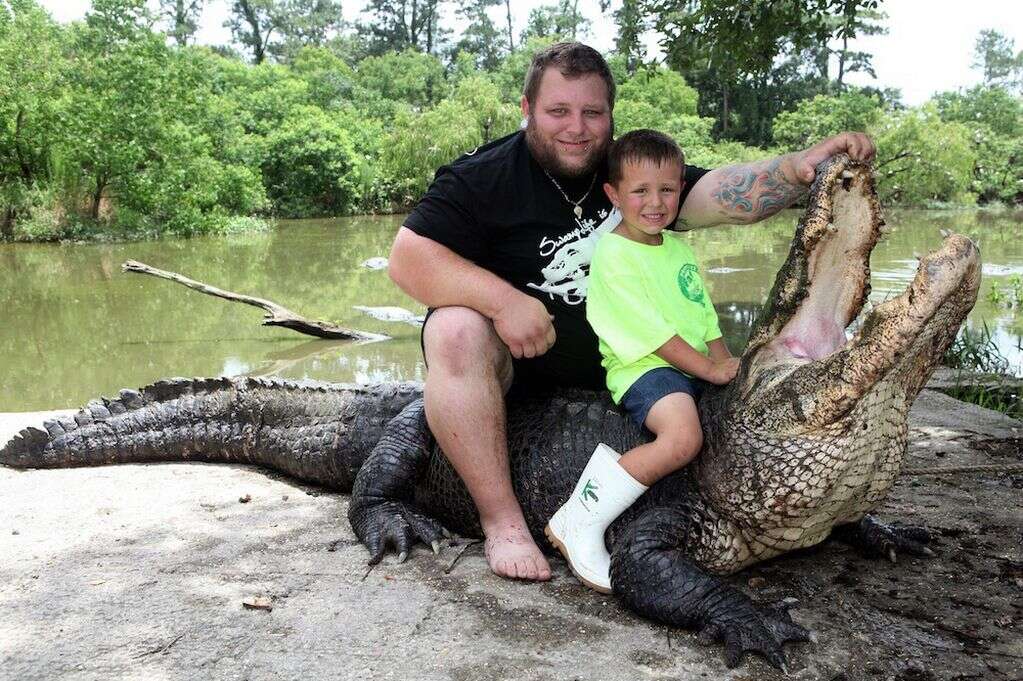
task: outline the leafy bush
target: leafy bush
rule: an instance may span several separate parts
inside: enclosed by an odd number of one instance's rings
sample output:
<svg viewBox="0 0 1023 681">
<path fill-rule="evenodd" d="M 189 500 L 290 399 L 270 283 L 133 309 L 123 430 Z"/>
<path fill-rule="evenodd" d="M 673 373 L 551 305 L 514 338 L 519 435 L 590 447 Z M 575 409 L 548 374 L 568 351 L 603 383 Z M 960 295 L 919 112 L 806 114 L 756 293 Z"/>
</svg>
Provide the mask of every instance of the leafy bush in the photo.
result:
<svg viewBox="0 0 1023 681">
<path fill-rule="evenodd" d="M 354 145 L 349 134 L 336 118 L 316 107 L 306 106 L 297 109 L 260 142 L 260 166 L 266 191 L 276 214 L 286 217 L 300 217 L 344 214 L 361 201 L 361 183 L 358 170 L 359 162 Z"/>
<path fill-rule="evenodd" d="M 887 114 L 871 131 L 878 149 L 875 165 L 878 175 L 878 190 L 882 200 L 905 205 L 924 206 L 939 202 L 973 203 L 975 196 L 969 192 L 976 157 L 969 129 L 960 123 L 942 121 L 931 104 L 919 108 Z"/>
<path fill-rule="evenodd" d="M 784 149 L 791 151 L 802 149 L 823 139 L 845 131 L 866 131 L 876 125 L 882 115 L 881 104 L 875 95 L 867 95 L 854 90 L 836 96 L 820 95 L 799 102 L 794 110 L 780 113 L 775 119 L 773 126 L 774 143 Z"/>
</svg>

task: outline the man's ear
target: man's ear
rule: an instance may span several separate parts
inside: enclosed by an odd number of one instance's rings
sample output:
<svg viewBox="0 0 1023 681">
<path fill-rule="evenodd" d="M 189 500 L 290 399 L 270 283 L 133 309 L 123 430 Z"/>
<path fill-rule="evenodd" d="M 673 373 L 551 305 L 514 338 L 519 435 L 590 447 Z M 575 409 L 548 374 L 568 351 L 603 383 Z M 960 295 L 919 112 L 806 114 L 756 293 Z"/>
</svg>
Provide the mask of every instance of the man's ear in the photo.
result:
<svg viewBox="0 0 1023 681">
<path fill-rule="evenodd" d="M 619 207 L 619 203 L 617 191 L 613 184 L 608 183 L 604 183 L 603 186 L 604 192 L 615 207 Z"/>
<path fill-rule="evenodd" d="M 527 118 L 530 114 L 530 109 L 529 102 L 524 94 L 521 98 L 520 104 L 522 115 Z"/>
</svg>

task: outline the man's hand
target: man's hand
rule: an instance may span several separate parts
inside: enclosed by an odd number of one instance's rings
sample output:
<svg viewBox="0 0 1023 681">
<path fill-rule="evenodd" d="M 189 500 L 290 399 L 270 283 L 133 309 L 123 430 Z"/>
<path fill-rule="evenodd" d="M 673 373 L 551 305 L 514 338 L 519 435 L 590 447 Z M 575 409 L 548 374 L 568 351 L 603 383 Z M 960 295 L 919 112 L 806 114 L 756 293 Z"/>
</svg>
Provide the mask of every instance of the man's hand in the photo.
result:
<svg viewBox="0 0 1023 681">
<path fill-rule="evenodd" d="M 739 365 L 739 359 L 732 357 L 716 360 L 711 360 L 713 363 L 711 368 L 707 373 L 706 381 L 716 385 L 724 385 L 730 382 L 736 375 Z"/>
<path fill-rule="evenodd" d="M 543 304 L 539 300 L 516 291 L 499 310 L 493 318 L 495 331 L 508 348 L 514 358 L 531 358 L 544 354 L 554 343 L 556 339 L 555 331 L 551 322 L 552 318 Z"/>
<path fill-rule="evenodd" d="M 816 167 L 821 162 L 838 153 L 847 153 L 851 159 L 861 161 L 869 161 L 873 159 L 876 151 L 872 138 L 863 133 L 853 132 L 845 132 L 824 140 L 800 153 L 794 163 L 796 175 L 800 181 L 807 185 L 811 184 L 814 180 Z"/>
</svg>

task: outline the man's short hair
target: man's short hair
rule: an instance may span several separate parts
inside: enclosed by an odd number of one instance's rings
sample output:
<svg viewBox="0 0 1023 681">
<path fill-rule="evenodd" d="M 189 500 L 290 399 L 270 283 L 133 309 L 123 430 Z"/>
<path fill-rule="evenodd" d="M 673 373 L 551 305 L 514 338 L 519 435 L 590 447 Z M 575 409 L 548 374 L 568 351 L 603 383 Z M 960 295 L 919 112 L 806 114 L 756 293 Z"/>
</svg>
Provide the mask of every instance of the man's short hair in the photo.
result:
<svg viewBox="0 0 1023 681">
<path fill-rule="evenodd" d="M 659 166 L 665 163 L 678 163 L 684 170 L 685 154 L 676 142 L 669 136 L 661 132 L 649 129 L 637 129 L 623 135 L 613 142 L 608 153 L 608 172 L 609 182 L 616 186 L 622 178 L 624 164 L 646 161 L 654 162 Z"/>
<path fill-rule="evenodd" d="M 534 56 L 526 76 L 523 94 L 531 106 L 534 102 L 544 73 L 548 66 L 555 66 L 565 78 L 573 79 L 590 74 L 595 74 L 601 77 L 607 88 L 609 109 L 613 110 L 616 93 L 614 78 L 606 61 L 598 51 L 584 44 L 577 42 L 559 42 L 537 52 Z"/>
</svg>

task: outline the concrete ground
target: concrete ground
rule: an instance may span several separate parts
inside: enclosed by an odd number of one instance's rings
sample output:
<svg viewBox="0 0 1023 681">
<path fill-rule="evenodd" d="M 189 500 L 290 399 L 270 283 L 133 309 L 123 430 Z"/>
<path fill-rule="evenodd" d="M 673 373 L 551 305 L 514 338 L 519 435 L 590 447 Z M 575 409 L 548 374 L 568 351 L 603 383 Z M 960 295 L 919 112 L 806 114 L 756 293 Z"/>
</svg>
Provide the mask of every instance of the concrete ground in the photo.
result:
<svg viewBox="0 0 1023 681">
<path fill-rule="evenodd" d="M 719 647 L 701 648 L 693 634 L 656 625 L 626 612 L 613 600 L 580 587 L 559 560 L 554 581 L 544 584 L 511 583 L 490 575 L 478 544 L 455 543 L 436 557 L 421 549 L 399 566 L 392 557 L 371 571 L 346 519 L 347 499 L 245 467 L 197 464 L 164 464 L 21 472 L 0 467 L 0 678 L 21 681 L 36 679 L 393 679 L 454 680 L 783 679 L 760 659 L 748 659 L 738 670 L 725 669 Z M 755 567 L 732 580 L 761 600 L 798 597 L 795 619 L 816 631 L 818 642 L 788 646 L 791 679 L 1023 679 L 1023 475 L 971 475 L 902 478 L 879 515 L 929 525 L 935 532 L 937 559 L 903 559 L 896 565 L 865 559 L 832 542 Z M 1022 462 L 1023 423 L 925 390 L 913 411 L 909 466 Z M 19 428 L 40 421 L 43 414 L 1 414 L 0 444 Z M 272 610 L 246 608 L 253 599 L 266 599 Z"/>
</svg>

